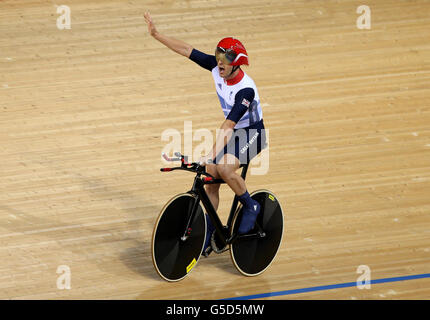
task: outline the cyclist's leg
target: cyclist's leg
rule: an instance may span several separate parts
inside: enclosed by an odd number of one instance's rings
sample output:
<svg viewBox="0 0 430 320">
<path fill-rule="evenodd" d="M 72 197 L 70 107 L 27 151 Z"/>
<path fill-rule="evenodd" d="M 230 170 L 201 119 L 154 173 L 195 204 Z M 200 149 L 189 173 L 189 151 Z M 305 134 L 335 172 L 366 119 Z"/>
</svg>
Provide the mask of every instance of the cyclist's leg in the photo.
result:
<svg viewBox="0 0 430 320">
<path fill-rule="evenodd" d="M 240 175 L 235 172 L 240 167 L 240 163 L 238 159 L 232 154 L 226 153 L 222 157 L 216 166 L 218 173 L 221 177 L 230 187 L 234 191 L 236 195 L 240 196 L 246 191 L 246 187 L 244 179 Z"/>
<path fill-rule="evenodd" d="M 224 154 L 219 154 L 216 158 L 217 170 L 221 177 L 230 187 L 238 197 L 239 201 L 243 204 L 243 216 L 238 231 L 241 234 L 249 232 L 254 226 L 257 216 L 260 211 L 260 204 L 251 198 L 247 190 L 244 179 L 235 171 L 240 167 L 241 163 L 249 163 L 251 159 L 261 151 L 262 144 L 262 140 L 265 140 L 265 134 L 260 130 L 265 127 L 261 121 L 261 128 L 243 129 L 238 129 L 228 143 L 224 149 Z"/>
<path fill-rule="evenodd" d="M 238 230 L 239 234 L 243 234 L 248 232 L 252 230 L 255 224 L 255 222 L 260 211 L 260 204 L 256 201 L 251 198 L 247 190 L 246 185 L 244 179 L 240 175 L 235 172 L 240 166 L 240 162 L 234 155 L 230 154 L 225 154 L 223 157 L 224 162 L 222 161 L 217 165 L 217 169 L 219 173 L 223 179 L 237 195 L 239 200 L 244 206 L 242 219 Z"/>
</svg>

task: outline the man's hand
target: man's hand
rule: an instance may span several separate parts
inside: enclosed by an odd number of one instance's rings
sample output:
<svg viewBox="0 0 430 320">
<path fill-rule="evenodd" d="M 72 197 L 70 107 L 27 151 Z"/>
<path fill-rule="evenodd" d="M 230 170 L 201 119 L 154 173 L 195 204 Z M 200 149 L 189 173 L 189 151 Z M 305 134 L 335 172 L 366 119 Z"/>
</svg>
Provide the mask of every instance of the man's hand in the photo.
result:
<svg viewBox="0 0 430 320">
<path fill-rule="evenodd" d="M 149 32 L 151 36 L 156 37 L 154 36 L 158 33 L 157 31 L 154 23 L 153 22 L 149 12 L 146 12 L 144 15 L 145 20 L 148 26 L 148 32 Z"/>
<path fill-rule="evenodd" d="M 170 49 L 179 54 L 189 58 L 193 49 L 192 46 L 182 41 L 162 34 L 158 32 L 153 21 L 149 12 L 147 12 L 143 15 L 148 26 L 148 31 L 152 37 L 159 41 Z"/>
</svg>

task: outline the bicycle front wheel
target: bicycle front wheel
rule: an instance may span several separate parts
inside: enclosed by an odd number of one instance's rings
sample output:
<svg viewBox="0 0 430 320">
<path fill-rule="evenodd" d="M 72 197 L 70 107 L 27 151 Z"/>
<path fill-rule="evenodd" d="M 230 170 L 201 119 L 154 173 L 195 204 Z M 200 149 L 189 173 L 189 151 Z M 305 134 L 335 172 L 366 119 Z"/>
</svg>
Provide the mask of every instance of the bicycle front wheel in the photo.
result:
<svg viewBox="0 0 430 320">
<path fill-rule="evenodd" d="M 197 200 L 194 195 L 187 193 L 183 193 L 172 198 L 162 209 L 155 225 L 152 238 L 152 253 L 153 263 L 157 272 L 164 280 L 171 281 L 178 281 L 184 278 L 196 265 L 203 250 L 206 234 L 206 221 L 201 204 L 198 202 L 194 216 L 191 222 L 190 227 L 185 233 L 186 227 L 192 211 L 193 206 Z M 186 238 L 183 237 L 186 232 Z"/>
</svg>

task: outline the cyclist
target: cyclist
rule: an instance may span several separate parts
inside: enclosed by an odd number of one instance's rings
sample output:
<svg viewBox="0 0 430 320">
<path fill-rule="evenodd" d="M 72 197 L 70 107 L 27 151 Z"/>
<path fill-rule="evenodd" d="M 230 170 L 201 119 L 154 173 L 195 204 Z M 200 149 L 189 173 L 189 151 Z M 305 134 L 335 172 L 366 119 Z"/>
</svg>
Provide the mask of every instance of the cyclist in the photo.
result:
<svg viewBox="0 0 430 320">
<path fill-rule="evenodd" d="M 236 171 L 242 163 L 247 163 L 261 151 L 266 145 L 266 139 L 259 95 L 254 81 L 241 69 L 240 65 L 249 65 L 248 55 L 244 46 L 239 40 L 230 37 L 222 39 L 216 47 L 215 55 L 209 55 L 199 51 L 183 41 L 159 33 L 148 11 L 144 16 L 150 35 L 173 51 L 188 58 L 207 70 L 211 71 L 217 92 L 225 118 L 225 120 L 220 127 L 221 131 L 210 153 L 199 161 L 201 165 L 206 165 L 206 171 L 217 179 L 222 178 L 235 193 L 243 206 L 243 217 L 238 230 L 239 235 L 252 231 L 260 209 L 258 202 L 252 199 L 247 190 L 244 179 Z M 219 202 L 219 184 L 207 184 L 205 188 L 213 206 L 217 211 Z M 214 230 L 210 219 L 206 218 L 208 226 L 204 252 L 210 247 L 210 237 Z"/>
</svg>

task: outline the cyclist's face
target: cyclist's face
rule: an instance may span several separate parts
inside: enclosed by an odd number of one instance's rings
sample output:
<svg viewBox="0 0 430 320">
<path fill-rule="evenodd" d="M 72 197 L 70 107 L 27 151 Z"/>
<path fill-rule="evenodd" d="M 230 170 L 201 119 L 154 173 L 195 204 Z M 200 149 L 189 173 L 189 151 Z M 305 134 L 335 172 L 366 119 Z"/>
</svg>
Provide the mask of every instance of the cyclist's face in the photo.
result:
<svg viewBox="0 0 430 320">
<path fill-rule="evenodd" d="M 234 67 L 225 63 L 220 59 L 218 61 L 219 74 L 221 77 L 226 79 L 230 75 L 233 68 Z"/>
</svg>

